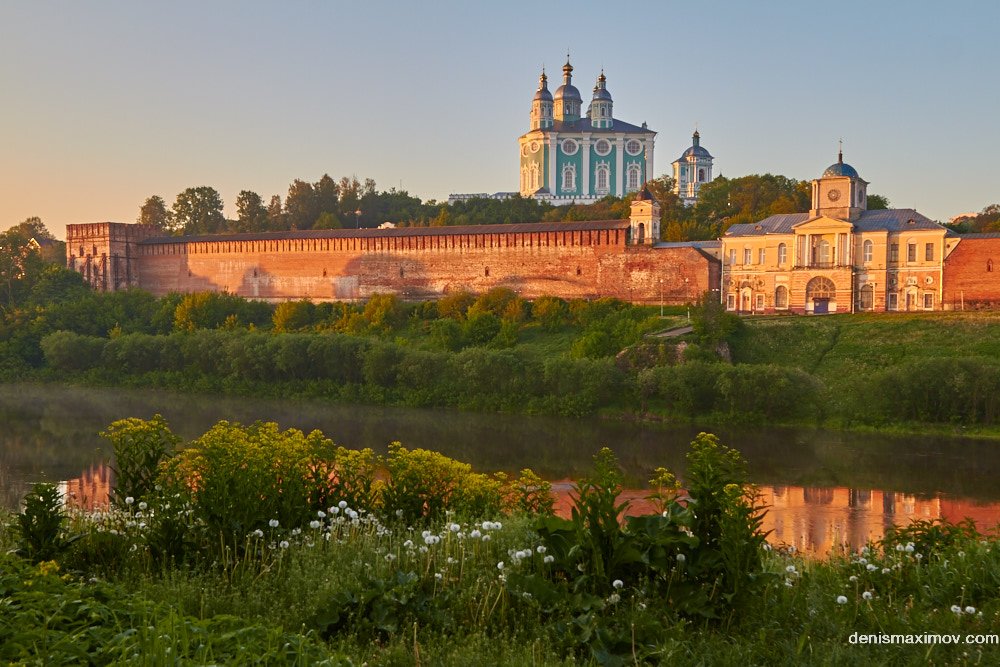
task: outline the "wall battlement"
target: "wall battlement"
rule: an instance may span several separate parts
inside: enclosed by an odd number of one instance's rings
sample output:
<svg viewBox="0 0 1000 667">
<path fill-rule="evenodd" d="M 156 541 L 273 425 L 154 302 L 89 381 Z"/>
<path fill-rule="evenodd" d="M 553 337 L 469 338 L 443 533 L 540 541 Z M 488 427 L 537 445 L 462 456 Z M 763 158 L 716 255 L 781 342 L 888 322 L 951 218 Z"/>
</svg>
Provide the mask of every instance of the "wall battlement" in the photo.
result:
<svg viewBox="0 0 1000 667">
<path fill-rule="evenodd" d="M 82 272 L 97 289 L 114 290 L 137 286 L 159 295 L 175 292 L 216 291 L 272 301 L 307 299 L 318 301 L 365 299 L 376 293 L 394 293 L 405 299 L 431 299 L 458 290 L 482 292 L 494 287 L 508 287 L 527 299 L 551 294 L 568 298 L 614 297 L 635 302 L 688 303 L 707 290 L 718 287 L 718 260 L 709 244 L 632 244 L 629 220 L 457 227 L 302 231 L 182 237 L 154 236 L 155 230 L 122 223 L 99 223 L 69 226 L 67 255 L 70 268 Z"/>
</svg>

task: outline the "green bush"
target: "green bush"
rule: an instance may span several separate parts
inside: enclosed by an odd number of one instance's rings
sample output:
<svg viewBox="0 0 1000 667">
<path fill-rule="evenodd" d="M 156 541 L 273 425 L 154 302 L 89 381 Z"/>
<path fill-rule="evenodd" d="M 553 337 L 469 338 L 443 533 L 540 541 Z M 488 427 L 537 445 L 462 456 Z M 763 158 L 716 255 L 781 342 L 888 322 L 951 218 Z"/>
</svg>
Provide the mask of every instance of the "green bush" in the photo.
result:
<svg viewBox="0 0 1000 667">
<path fill-rule="evenodd" d="M 60 555 L 76 538 L 67 537 L 65 533 L 66 516 L 63 507 L 63 499 L 56 484 L 48 483 L 37 483 L 25 497 L 23 511 L 17 516 L 17 525 L 20 542 L 18 553 L 34 563 L 50 560 Z"/>
<path fill-rule="evenodd" d="M 104 350 L 107 340 L 100 338 L 81 335 L 67 331 L 57 331 L 42 338 L 40 344 L 47 364 L 56 370 L 67 371 L 80 371 L 98 367 L 102 364 Z"/>
<path fill-rule="evenodd" d="M 173 434 L 164 418 L 158 414 L 149 420 L 130 418 L 113 422 L 100 434 L 112 443 L 115 461 L 115 483 L 111 495 L 111 502 L 122 510 L 134 502 L 151 499 L 156 486 L 160 463 L 170 457 L 181 439 Z"/>
</svg>

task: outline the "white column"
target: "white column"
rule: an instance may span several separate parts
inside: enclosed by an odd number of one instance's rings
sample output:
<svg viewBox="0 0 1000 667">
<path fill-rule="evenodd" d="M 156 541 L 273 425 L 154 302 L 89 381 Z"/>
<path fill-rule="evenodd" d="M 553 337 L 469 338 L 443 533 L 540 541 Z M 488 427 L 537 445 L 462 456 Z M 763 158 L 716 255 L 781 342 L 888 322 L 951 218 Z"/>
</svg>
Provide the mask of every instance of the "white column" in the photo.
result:
<svg viewBox="0 0 1000 667">
<path fill-rule="evenodd" d="M 590 187 L 590 163 L 591 159 L 590 150 L 590 134 L 584 134 L 583 138 L 580 142 L 580 146 L 582 181 L 581 195 L 585 197 L 589 196 L 591 192 Z"/>
<path fill-rule="evenodd" d="M 554 197 L 558 192 L 557 187 L 559 176 L 556 172 L 557 164 L 557 152 L 558 142 L 555 133 L 546 134 L 545 140 L 549 153 L 549 175 L 547 187 Z"/>
<path fill-rule="evenodd" d="M 655 178 L 655 172 L 653 166 L 653 158 L 654 142 L 653 138 L 648 138 L 646 144 L 646 171 L 645 175 L 647 181 Z"/>
<path fill-rule="evenodd" d="M 616 162 L 615 184 L 616 188 L 614 195 L 618 197 L 624 196 L 624 141 L 623 137 L 620 133 L 615 140 Z"/>
</svg>

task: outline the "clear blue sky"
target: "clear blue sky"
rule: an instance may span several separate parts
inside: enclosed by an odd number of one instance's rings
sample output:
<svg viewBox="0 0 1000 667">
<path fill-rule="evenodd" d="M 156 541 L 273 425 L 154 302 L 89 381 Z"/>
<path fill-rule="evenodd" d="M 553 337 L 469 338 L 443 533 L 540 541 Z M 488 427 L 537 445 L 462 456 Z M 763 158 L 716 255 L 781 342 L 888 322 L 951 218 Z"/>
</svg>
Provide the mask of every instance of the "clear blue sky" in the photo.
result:
<svg viewBox="0 0 1000 667">
<path fill-rule="evenodd" d="M 529 106 L 543 63 L 555 80 L 569 48 L 585 100 L 602 65 L 615 101 L 615 117 L 658 130 L 655 171 L 660 176 L 688 144 L 695 123 L 716 160 L 716 172 L 730 177 L 767 172 L 811 180 L 836 158 L 837 140 L 843 136 L 845 159 L 896 207 L 913 207 L 940 221 L 999 201 L 997 158 L 1000 154 L 1000 52 L 995 41 L 1000 21 L 1000 3 L 922 1 L 569 3 L 565 2 L 172 2 L 4 0 L 0 5 L 0 229 L 37 214 L 60 237 L 66 223 L 106 220 L 134 221 L 145 198 L 157 193 L 169 203 L 187 186 L 211 185 L 222 193 L 230 217 L 241 189 L 284 196 L 292 179 L 317 180 L 324 173 L 374 178 L 381 189 L 400 186 L 425 200 L 446 198 L 449 193 L 517 190 L 518 177 L 517 136 L 527 130 Z"/>
</svg>

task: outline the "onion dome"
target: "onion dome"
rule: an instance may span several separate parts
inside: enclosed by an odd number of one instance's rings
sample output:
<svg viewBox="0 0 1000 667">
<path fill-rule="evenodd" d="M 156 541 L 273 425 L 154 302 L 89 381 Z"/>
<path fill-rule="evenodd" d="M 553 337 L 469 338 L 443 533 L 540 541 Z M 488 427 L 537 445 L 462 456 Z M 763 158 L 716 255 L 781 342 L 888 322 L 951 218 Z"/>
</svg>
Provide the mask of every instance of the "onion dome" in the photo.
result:
<svg viewBox="0 0 1000 667">
<path fill-rule="evenodd" d="M 606 88 L 606 78 L 602 69 L 602 71 L 593 90 L 593 101 L 613 101 L 609 92 Z"/>
<path fill-rule="evenodd" d="M 859 178 L 857 171 L 850 165 L 843 162 L 843 158 L 842 151 L 838 151 L 838 162 L 831 165 L 823 172 L 822 177 L 829 177 L 844 176 L 848 177 Z"/>
<path fill-rule="evenodd" d="M 572 85 L 572 76 L 573 68 L 568 59 L 566 63 L 563 67 L 563 84 L 556 90 L 555 97 L 556 100 L 572 101 L 582 102 L 582 98 L 578 89 Z"/>
<path fill-rule="evenodd" d="M 547 77 L 543 68 L 543 70 L 539 78 L 539 84 L 538 89 L 533 98 L 534 101 L 546 101 L 550 102 L 553 100 L 552 96 L 547 87 Z"/>
<path fill-rule="evenodd" d="M 685 150 L 679 159 L 683 159 L 691 156 L 711 159 L 712 157 L 708 150 L 700 146 L 700 133 L 696 130 L 692 136 L 692 146 Z"/>
</svg>

